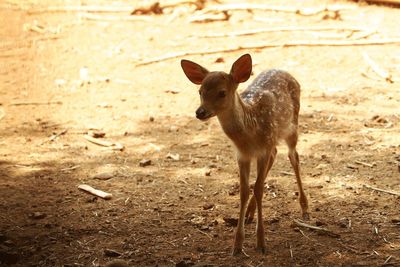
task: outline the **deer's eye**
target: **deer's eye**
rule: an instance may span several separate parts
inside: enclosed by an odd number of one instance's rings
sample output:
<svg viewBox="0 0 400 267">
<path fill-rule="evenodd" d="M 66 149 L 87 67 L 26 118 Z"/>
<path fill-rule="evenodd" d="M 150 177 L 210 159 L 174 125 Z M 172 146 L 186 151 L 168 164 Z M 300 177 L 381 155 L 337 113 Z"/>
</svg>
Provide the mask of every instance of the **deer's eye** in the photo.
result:
<svg viewBox="0 0 400 267">
<path fill-rule="evenodd" d="M 218 97 L 222 98 L 226 96 L 226 91 L 219 91 L 218 93 Z"/>
</svg>

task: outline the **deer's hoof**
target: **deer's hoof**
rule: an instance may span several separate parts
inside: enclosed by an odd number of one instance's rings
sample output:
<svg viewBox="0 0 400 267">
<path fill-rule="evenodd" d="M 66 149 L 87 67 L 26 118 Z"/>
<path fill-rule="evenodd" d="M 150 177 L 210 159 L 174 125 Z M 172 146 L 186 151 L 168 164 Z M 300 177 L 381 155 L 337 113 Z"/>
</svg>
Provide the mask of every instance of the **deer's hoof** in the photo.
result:
<svg viewBox="0 0 400 267">
<path fill-rule="evenodd" d="M 265 255 L 267 250 L 265 246 L 257 246 L 256 251 L 260 253 L 261 254 Z"/>
<path fill-rule="evenodd" d="M 249 255 L 245 253 L 243 249 L 238 247 L 235 247 L 232 252 L 232 256 L 240 256 L 242 255 L 246 257 L 249 257 Z"/>
<path fill-rule="evenodd" d="M 243 254 L 243 250 L 244 249 L 240 248 L 235 247 L 234 249 L 233 247 L 232 256 L 237 256 Z"/>
<path fill-rule="evenodd" d="M 304 220 L 310 220 L 310 214 L 307 212 L 303 212 L 302 217 Z"/>
</svg>

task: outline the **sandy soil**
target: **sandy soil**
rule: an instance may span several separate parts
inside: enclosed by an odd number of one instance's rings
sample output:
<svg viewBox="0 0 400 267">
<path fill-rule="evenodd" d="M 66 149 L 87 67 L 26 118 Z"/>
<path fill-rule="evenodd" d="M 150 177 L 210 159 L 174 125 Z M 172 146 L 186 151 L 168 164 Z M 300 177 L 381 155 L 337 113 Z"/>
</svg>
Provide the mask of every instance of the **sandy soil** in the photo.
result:
<svg viewBox="0 0 400 267">
<path fill-rule="evenodd" d="M 77 5 L 129 6 L 129 1 L 115 3 L 104 1 L 0 1 L 0 178 L 0 265 L 29 266 L 102 266 L 118 257 L 133 266 L 400 266 L 400 196 L 367 188 L 373 187 L 400 193 L 400 90 L 400 44 L 356 46 L 298 46 L 249 49 L 183 57 L 203 64 L 212 70 L 229 70 L 231 64 L 240 54 L 251 53 L 254 60 L 254 75 L 268 68 L 285 69 L 298 79 L 302 87 L 299 149 L 304 186 L 310 202 L 311 220 L 307 223 L 328 229 L 330 234 L 294 225 L 292 220 L 301 218 L 294 179 L 284 147 L 279 147 L 278 157 L 267 180 L 264 201 L 267 254 L 262 256 L 255 251 L 255 223 L 246 225 L 245 250 L 248 256 L 234 257 L 230 255 L 239 203 L 238 174 L 233 148 L 215 119 L 205 123 L 195 120 L 194 113 L 199 103 L 197 88 L 186 79 L 180 67 L 181 56 L 140 67 L 138 63 L 172 53 L 206 51 L 264 44 L 281 44 L 300 41 L 357 42 L 400 37 L 398 23 L 399 9 L 341 1 L 297 1 L 291 0 L 280 3 L 285 7 L 316 8 L 328 5 L 344 5 L 339 12 L 322 12 L 307 16 L 295 13 L 254 10 L 231 11 L 229 20 L 204 23 L 188 23 L 195 13 L 191 4 L 164 10 L 162 15 L 145 15 L 134 21 L 105 19 L 130 13 L 89 13 L 99 17 L 88 19 L 76 12 L 31 12 L 39 7 Z M 320 27 L 362 27 L 362 31 L 339 30 L 266 32 L 253 35 L 203 38 L 199 35 L 289 26 Z M 124 150 L 120 151 L 90 143 L 84 137 L 88 131 L 105 132 L 105 137 L 97 139 L 123 144 Z M 77 189 L 82 182 L 113 194 L 112 200 L 102 200 Z M 364 52 L 381 68 L 393 76 L 393 84 L 376 74 L 364 58 Z M 95 174 L 109 173 L 109 180 L 94 179 Z M 140 161 L 151 160 L 150 166 L 140 166 Z M 274 1 L 248 1 L 253 2 L 274 5 Z M 219 5 L 208 0 L 206 7 Z M 141 1 L 138 5 L 152 3 Z"/>
</svg>

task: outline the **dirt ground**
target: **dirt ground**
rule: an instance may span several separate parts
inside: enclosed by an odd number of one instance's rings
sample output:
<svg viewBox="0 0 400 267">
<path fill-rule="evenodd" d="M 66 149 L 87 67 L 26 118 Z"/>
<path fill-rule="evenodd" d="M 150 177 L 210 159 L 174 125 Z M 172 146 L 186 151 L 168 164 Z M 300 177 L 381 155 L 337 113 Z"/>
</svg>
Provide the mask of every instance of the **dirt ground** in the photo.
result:
<svg viewBox="0 0 400 267">
<path fill-rule="evenodd" d="M 163 10 L 163 15 L 152 14 L 125 20 L 129 12 L 111 13 L 43 10 L 39 12 L 38 8 L 77 6 L 133 7 L 147 5 L 152 1 L 118 1 L 2 1 L 0 8 L 0 265 L 29 266 L 103 266 L 117 257 L 134 266 L 400 266 L 400 49 L 399 44 L 329 46 L 281 46 L 181 56 L 145 65 L 139 63 L 172 53 L 208 51 L 266 44 L 282 44 L 302 41 L 359 42 L 400 38 L 399 8 L 344 1 L 283 1 L 280 5 L 299 9 L 341 6 L 338 12 L 324 11 L 309 15 L 303 13 L 262 10 L 236 10 L 228 12 L 229 20 L 195 23 L 188 22 L 195 15 L 194 6 L 186 4 Z M 245 256 L 230 256 L 239 208 L 238 173 L 233 146 L 221 130 L 216 118 L 204 123 L 196 120 L 194 113 L 199 103 L 197 88 L 186 79 L 180 67 L 179 60 L 185 58 L 198 62 L 212 70 L 228 70 L 235 59 L 243 53 L 252 54 L 255 75 L 267 68 L 285 69 L 298 79 L 302 87 L 299 151 L 304 184 L 311 211 L 310 225 L 323 227 L 329 231 L 318 231 L 295 225 L 293 220 L 301 218 L 295 183 L 285 146 L 279 147 L 278 157 L 267 179 L 263 205 L 268 253 L 262 256 L 255 251 L 255 223 L 246 225 Z M 294 26 L 301 27 L 361 27 L 362 31 L 336 30 L 270 31 L 251 35 L 205 38 L 200 35 Z M 90 132 L 105 132 L 105 137 L 96 139 L 124 145 L 123 151 L 90 143 L 84 136 Z M 113 194 L 110 200 L 97 198 L 78 189 L 79 184 L 87 184 Z M 366 60 L 365 54 L 381 69 L 392 75 L 392 82 L 381 77 Z M 252 3 L 276 5 L 276 1 L 246 1 Z M 142 160 L 150 160 L 150 166 L 140 166 Z M 208 0 L 205 7 L 221 5 Z M 380 193 L 376 188 L 390 191 Z M 95 179 L 101 173 L 104 179 Z"/>
</svg>

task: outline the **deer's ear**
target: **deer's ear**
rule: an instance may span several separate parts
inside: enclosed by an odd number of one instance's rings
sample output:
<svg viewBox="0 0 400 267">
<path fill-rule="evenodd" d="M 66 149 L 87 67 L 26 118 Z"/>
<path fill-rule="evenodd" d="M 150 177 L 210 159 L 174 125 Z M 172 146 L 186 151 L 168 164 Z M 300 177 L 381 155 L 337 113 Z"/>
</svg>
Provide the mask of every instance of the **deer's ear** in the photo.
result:
<svg viewBox="0 0 400 267">
<path fill-rule="evenodd" d="M 250 55 L 248 54 L 244 54 L 238 59 L 233 63 L 230 73 L 236 83 L 240 83 L 244 82 L 248 80 L 251 74 L 252 70 L 252 60 Z"/>
<path fill-rule="evenodd" d="M 198 64 L 188 60 L 181 60 L 181 66 L 184 72 L 187 77 L 192 83 L 200 85 L 205 77 L 209 72 L 208 70 Z"/>
</svg>

